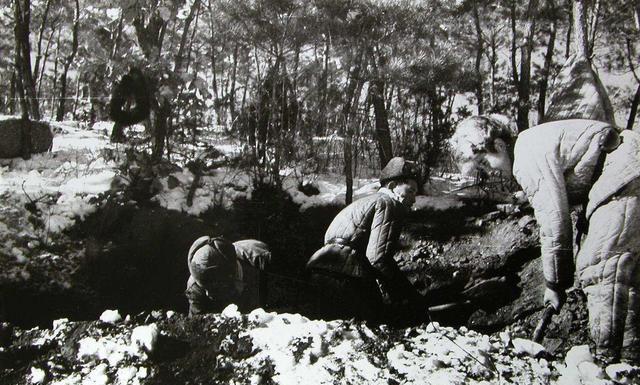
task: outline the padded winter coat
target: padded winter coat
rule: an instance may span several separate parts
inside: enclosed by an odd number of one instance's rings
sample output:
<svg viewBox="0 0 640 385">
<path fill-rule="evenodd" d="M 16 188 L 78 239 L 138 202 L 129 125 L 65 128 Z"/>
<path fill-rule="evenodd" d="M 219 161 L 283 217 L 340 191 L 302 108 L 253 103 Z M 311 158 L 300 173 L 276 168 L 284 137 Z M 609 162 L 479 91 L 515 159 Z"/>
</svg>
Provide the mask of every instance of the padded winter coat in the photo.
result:
<svg viewBox="0 0 640 385">
<path fill-rule="evenodd" d="M 604 148 L 611 149 L 619 143 L 616 129 L 609 124 L 592 120 L 572 119 L 541 124 L 522 132 L 516 141 L 513 174 L 523 189 L 534 209 L 536 218 L 540 227 L 541 248 L 544 276 L 548 287 L 557 290 L 565 289 L 573 285 L 574 273 L 572 225 L 570 215 L 570 205 L 584 203 L 593 184 L 594 169 Z"/>
<path fill-rule="evenodd" d="M 600 352 L 612 357 L 620 356 L 634 360 L 640 359 L 640 301 L 638 297 L 640 286 L 640 264 L 638 260 L 640 251 L 640 177 L 640 135 L 631 131 L 621 131 L 618 142 L 607 124 L 590 121 L 559 121 L 534 127 L 522 133 L 516 145 L 516 160 L 513 171 L 529 197 L 541 228 L 543 266 L 547 285 L 553 288 L 565 288 L 573 283 L 573 260 L 571 256 L 571 223 L 568 217 L 567 203 L 582 195 L 584 188 L 590 189 L 585 214 L 589 224 L 576 258 L 576 266 L 581 285 L 587 296 L 591 334 Z M 581 167 L 584 172 L 576 172 L 579 165 L 591 165 L 598 152 L 597 147 L 603 147 L 607 153 L 600 176 L 594 182 L 590 168 Z"/>
<path fill-rule="evenodd" d="M 611 357 L 621 356 L 635 362 L 640 360 L 640 184 L 640 134 L 626 130 L 621 133 L 622 142 L 618 148 L 607 155 L 601 176 L 595 183 L 589 194 L 589 201 L 586 212 L 589 223 L 588 233 L 578 253 L 576 262 L 578 274 L 583 290 L 587 293 L 591 335 L 598 348 Z"/>
<path fill-rule="evenodd" d="M 381 188 L 377 193 L 357 200 L 342 210 L 334 219 L 326 231 L 324 239 L 326 245 L 313 255 L 307 264 L 307 268 L 318 271 L 326 271 L 352 277 L 379 279 L 392 296 L 404 297 L 417 295 L 416 291 L 406 277 L 400 270 L 393 257 L 397 249 L 397 243 L 407 211 L 400 201 L 394 199 L 392 191 L 386 188 Z"/>
<path fill-rule="evenodd" d="M 266 299 L 266 279 L 263 272 L 271 262 L 271 254 L 266 244 L 260 241 L 250 239 L 233 242 L 237 259 L 237 282 L 220 282 L 220 288 L 229 287 L 227 298 L 212 298 L 209 294 L 208 289 L 197 282 L 194 277 L 190 276 L 187 282 L 187 288 L 185 293 L 189 303 L 189 314 L 193 315 L 221 311 L 230 303 L 235 303 L 243 311 L 249 311 L 265 305 Z"/>
</svg>

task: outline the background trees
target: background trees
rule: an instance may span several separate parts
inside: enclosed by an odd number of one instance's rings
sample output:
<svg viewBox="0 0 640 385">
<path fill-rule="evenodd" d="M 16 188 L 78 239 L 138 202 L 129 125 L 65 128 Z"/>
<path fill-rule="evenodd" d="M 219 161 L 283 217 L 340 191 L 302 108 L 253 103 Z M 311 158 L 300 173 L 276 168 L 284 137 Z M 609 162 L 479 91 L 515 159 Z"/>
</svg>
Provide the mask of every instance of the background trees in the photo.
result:
<svg viewBox="0 0 640 385">
<path fill-rule="evenodd" d="M 132 66 L 141 68 L 151 81 L 152 115 L 147 124 L 154 159 L 171 158 L 176 142 L 197 142 L 203 133 L 214 129 L 226 132 L 246 144 L 247 155 L 258 180 L 278 183 L 281 169 L 290 163 L 303 164 L 307 173 L 329 167 L 348 176 L 372 174 L 392 156 L 400 154 L 421 160 L 425 177 L 433 167 L 445 165 L 444 142 L 457 120 L 471 113 L 504 113 L 516 120 L 520 131 L 543 118 L 550 88 L 576 37 L 584 37 L 587 55 L 604 76 L 620 124 L 633 128 L 640 99 L 640 75 L 638 59 L 639 11 L 634 1 L 580 0 L 584 15 L 584 34 L 572 25 L 574 4 L 568 0 L 488 1 L 400 0 L 394 1 L 372 0 L 78 0 L 70 3 L 57 0 L 4 0 L 0 8 L 0 29 L 0 112 L 13 114 L 26 111 L 31 118 L 79 119 L 88 122 L 105 119 L 111 86 Z"/>
</svg>

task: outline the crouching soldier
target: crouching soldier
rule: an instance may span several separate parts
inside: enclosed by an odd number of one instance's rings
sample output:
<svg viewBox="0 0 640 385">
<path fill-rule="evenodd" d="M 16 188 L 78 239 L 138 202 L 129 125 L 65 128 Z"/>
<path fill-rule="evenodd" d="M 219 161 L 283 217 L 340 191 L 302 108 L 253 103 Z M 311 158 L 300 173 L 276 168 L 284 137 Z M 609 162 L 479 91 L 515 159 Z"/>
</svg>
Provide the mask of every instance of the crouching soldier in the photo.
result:
<svg viewBox="0 0 640 385">
<path fill-rule="evenodd" d="M 590 332 L 600 355 L 607 360 L 625 359 L 637 363 L 640 356 L 640 236 L 640 135 L 627 129 L 620 133 L 611 124 L 590 120 L 575 119 L 540 124 L 521 133 L 515 146 L 514 175 L 523 188 L 533 208 L 540 227 L 541 248 L 546 289 L 544 297 L 545 304 L 559 311 L 566 298 L 565 290 L 573 285 L 575 269 L 582 287 L 587 296 Z M 578 230 L 583 239 L 574 264 L 572 224 L 570 217 L 570 204 L 585 204 L 583 220 L 579 222 Z"/>
<path fill-rule="evenodd" d="M 189 316 L 211 312 L 221 312 L 228 304 L 235 303 L 241 311 L 248 311 L 266 305 L 267 281 L 265 270 L 270 262 L 271 254 L 268 247 L 265 243 L 255 240 L 243 240 L 232 243 L 223 238 L 217 237 L 202 236 L 193 243 L 188 253 L 188 265 L 190 276 L 187 282 L 186 296 L 189 302 Z"/>
<path fill-rule="evenodd" d="M 324 237 L 325 246 L 312 255 L 306 266 L 310 273 L 312 286 L 316 289 L 315 299 L 317 315 L 329 318 L 355 318 L 381 322 L 388 321 L 382 317 L 383 295 L 388 295 L 393 302 L 404 302 L 412 306 L 416 312 L 426 313 L 422 298 L 399 268 L 393 257 L 398 247 L 397 243 L 403 224 L 403 220 L 414 202 L 417 189 L 417 175 L 414 163 L 399 157 L 390 160 L 381 173 L 380 180 L 382 186 L 377 193 L 354 202 L 342 210 L 331 223 Z"/>
</svg>

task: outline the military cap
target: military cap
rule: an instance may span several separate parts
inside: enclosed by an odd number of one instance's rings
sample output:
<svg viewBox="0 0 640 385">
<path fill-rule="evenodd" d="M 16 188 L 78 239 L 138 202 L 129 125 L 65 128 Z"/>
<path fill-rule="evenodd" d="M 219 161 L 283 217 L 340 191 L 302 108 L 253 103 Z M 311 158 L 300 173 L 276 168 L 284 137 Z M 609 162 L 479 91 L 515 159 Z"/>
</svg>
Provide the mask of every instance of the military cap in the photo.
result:
<svg viewBox="0 0 640 385">
<path fill-rule="evenodd" d="M 411 161 L 406 160 L 402 157 L 393 157 L 382 170 L 380 176 L 380 182 L 383 186 L 389 182 L 394 180 L 411 179 L 418 180 L 418 169 L 416 163 Z"/>
<path fill-rule="evenodd" d="M 212 283 L 231 280 L 234 279 L 237 267 L 237 260 L 235 248 L 232 243 L 220 237 L 216 237 L 202 236 L 195 241 L 190 248 L 188 255 L 188 267 L 191 274 L 196 281 L 201 285 L 205 286 Z"/>
</svg>

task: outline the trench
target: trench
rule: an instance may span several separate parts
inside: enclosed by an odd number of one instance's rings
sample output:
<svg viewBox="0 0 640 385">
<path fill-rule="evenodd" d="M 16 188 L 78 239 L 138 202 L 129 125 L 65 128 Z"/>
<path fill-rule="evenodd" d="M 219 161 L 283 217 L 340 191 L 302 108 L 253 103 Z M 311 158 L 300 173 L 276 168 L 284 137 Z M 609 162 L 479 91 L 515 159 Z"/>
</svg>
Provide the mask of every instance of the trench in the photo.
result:
<svg viewBox="0 0 640 385">
<path fill-rule="evenodd" d="M 306 281 L 304 266 L 309 256 L 321 246 L 325 230 L 341 208 L 336 206 L 313 207 L 302 212 L 283 191 L 266 187 L 254 191 L 250 200 L 239 200 L 230 208 L 216 207 L 203 214 L 200 218 L 150 205 L 132 204 L 108 199 L 97 212 L 78 225 L 68 234 L 71 244 L 76 244 L 82 255 L 70 286 L 52 285 L 7 285 L 2 291 L 0 314 L 4 320 L 23 327 L 40 326 L 49 327 L 54 319 L 96 320 L 104 309 L 118 309 L 121 314 L 137 315 L 156 310 L 187 311 L 187 302 L 183 292 L 189 275 L 186 262 L 187 251 L 194 240 L 203 235 L 222 235 L 232 241 L 251 238 L 260 239 L 271 246 L 273 257 L 268 283 L 268 310 L 311 314 L 311 288 Z M 491 205 L 473 203 L 463 208 L 453 210 L 446 215 L 424 212 L 413 214 L 401 240 L 405 249 L 410 249 L 424 237 L 439 242 L 449 242 L 457 237 L 482 232 L 467 224 L 468 218 L 481 216 L 491 209 Z M 422 292 L 442 302 L 461 300 L 464 282 L 448 279 L 450 266 L 444 265 L 431 265 L 426 272 L 417 264 L 411 273 L 417 286 Z M 469 318 L 480 308 L 487 308 L 497 303 L 483 299 L 473 304 L 438 314 L 433 318 L 446 325 L 457 326 L 468 325 Z M 513 300 L 519 295 L 517 272 L 535 253 L 525 249 L 526 258 L 516 258 L 519 262 L 506 265 L 496 273 L 509 276 L 507 284 L 499 288 L 507 293 L 500 305 Z M 423 285 L 419 280 L 429 274 L 441 281 L 441 285 Z M 505 323 L 495 322 L 490 326 L 479 325 L 478 329 L 493 331 L 503 327 Z M 463 265 L 461 277 L 468 278 L 472 271 Z"/>
<path fill-rule="evenodd" d="M 304 265 L 310 255 L 322 245 L 324 231 L 340 208 L 331 206 L 311 208 L 301 213 L 285 192 L 264 186 L 254 191 L 250 200 L 240 199 L 230 208 L 216 207 L 204 213 L 200 218 L 152 205 L 133 204 L 115 200 L 107 200 L 100 209 L 70 230 L 68 245 L 78 248 L 82 256 L 77 263 L 70 285 L 57 284 L 46 277 L 32 277 L 30 281 L 3 284 L 0 293 L 0 319 L 22 327 L 41 326 L 48 327 L 54 319 L 94 320 L 106 309 L 118 309 L 120 313 L 133 315 L 154 310 L 171 310 L 185 313 L 188 307 L 184 292 L 189 274 L 186 261 L 187 251 L 194 240 L 203 235 L 221 235 L 232 241 L 251 238 L 261 240 L 270 245 L 273 256 L 269 279 L 269 310 L 304 312 L 308 302 Z"/>
</svg>

